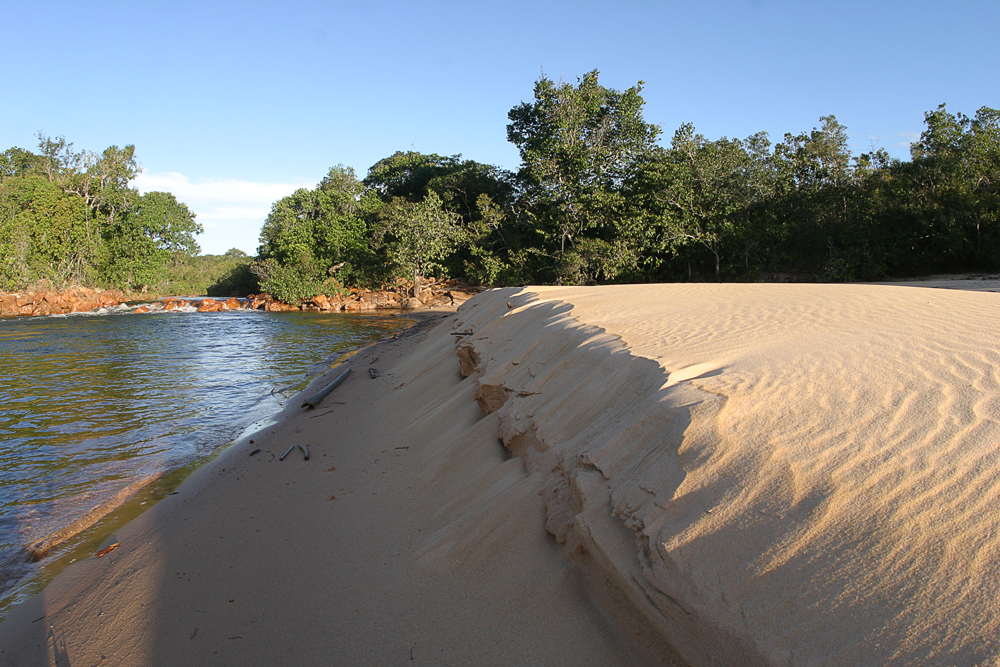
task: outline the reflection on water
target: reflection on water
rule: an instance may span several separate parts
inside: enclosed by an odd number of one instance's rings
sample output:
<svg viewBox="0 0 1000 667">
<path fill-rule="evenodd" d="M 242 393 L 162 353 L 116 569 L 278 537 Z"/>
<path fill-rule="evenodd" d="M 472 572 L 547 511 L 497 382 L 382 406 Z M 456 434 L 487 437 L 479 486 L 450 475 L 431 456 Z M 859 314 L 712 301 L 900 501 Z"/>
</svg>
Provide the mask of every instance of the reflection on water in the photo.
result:
<svg viewBox="0 0 1000 667">
<path fill-rule="evenodd" d="M 290 387 L 326 369 L 334 358 L 346 350 L 387 336 L 407 323 L 399 318 L 290 312 L 233 311 L 217 313 L 118 314 L 0 320 L 0 597 L 35 567 L 25 562 L 25 548 L 74 522 L 134 482 L 187 464 L 232 439 L 251 423 L 277 411 Z"/>
</svg>

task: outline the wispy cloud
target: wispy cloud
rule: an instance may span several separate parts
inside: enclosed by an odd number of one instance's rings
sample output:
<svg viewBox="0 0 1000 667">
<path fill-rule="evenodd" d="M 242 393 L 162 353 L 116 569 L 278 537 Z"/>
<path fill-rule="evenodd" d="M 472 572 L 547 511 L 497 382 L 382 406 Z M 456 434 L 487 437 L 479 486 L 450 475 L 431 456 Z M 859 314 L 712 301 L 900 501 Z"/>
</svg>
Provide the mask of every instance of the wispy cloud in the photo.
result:
<svg viewBox="0 0 1000 667">
<path fill-rule="evenodd" d="M 170 192 L 197 214 L 197 221 L 204 226 L 205 232 L 197 238 L 204 254 L 221 254 L 231 248 L 238 248 L 250 254 L 255 254 L 261 225 L 267 216 L 274 202 L 300 188 L 314 188 L 314 183 L 278 183 L 252 182 L 233 179 L 210 179 L 194 182 L 184 175 L 176 172 L 154 173 L 143 172 L 131 183 L 142 193 L 153 191 Z"/>
<path fill-rule="evenodd" d="M 899 141 L 897 143 L 897 147 L 904 148 L 909 151 L 911 144 L 916 143 L 921 138 L 921 132 L 905 131 L 898 132 Z"/>
</svg>

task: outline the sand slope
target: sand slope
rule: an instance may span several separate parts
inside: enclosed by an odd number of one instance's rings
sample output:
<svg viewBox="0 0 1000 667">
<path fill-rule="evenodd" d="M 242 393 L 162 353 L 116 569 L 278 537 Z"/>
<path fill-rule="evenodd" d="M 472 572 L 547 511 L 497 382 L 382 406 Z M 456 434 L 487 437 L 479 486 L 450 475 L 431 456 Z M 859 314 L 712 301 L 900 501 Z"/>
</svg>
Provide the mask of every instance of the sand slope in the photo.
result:
<svg viewBox="0 0 1000 667">
<path fill-rule="evenodd" d="M 122 545 L 106 556 L 77 563 L 0 625 L 0 665 L 314 665 L 354 667 L 368 665 L 671 665 L 658 650 L 643 658 L 642 647 L 593 601 L 580 576 L 547 532 L 539 482 L 497 442 L 497 419 L 483 414 L 474 400 L 475 381 L 462 378 L 449 325 L 443 325 L 369 348 L 350 361 L 355 372 L 314 411 L 294 411 L 287 420 L 233 447 L 112 538 Z M 278 461 L 287 448 L 301 442 L 310 446 L 309 462 L 297 450 Z M 371 379 L 367 368 L 378 368 L 380 377 Z"/>
<path fill-rule="evenodd" d="M 318 410 L 297 415 L 230 451 L 116 536 L 122 546 L 109 557 L 80 562 L 0 627 L 0 664 L 211 665 L 239 664 L 410 665 L 959 665 L 1000 664 L 1000 427 L 1000 295 L 909 287 L 802 285 L 651 285 L 493 290 L 474 298 L 432 330 L 366 350 L 352 361 L 356 372 Z M 312 460 L 275 458 L 299 441 L 311 445 Z M 376 381 L 366 375 L 372 364 L 383 372 Z"/>
<path fill-rule="evenodd" d="M 521 294 L 486 297 L 460 325 L 474 330 L 463 356 L 477 360 L 481 402 L 500 417 L 502 436 L 544 480 L 549 527 L 566 545 L 567 553 L 596 578 L 607 577 L 691 664 L 830 665 L 999 664 L 1000 542 L 1000 299 L 994 294 L 879 286 L 759 285 L 651 285 L 592 288 L 536 288 Z"/>
</svg>

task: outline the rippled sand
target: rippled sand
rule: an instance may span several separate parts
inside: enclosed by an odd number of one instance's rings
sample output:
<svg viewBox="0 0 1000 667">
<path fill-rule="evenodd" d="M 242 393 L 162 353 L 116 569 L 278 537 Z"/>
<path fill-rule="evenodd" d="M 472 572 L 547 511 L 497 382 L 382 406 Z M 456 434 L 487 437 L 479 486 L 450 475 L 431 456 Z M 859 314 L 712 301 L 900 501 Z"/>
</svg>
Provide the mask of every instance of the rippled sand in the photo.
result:
<svg viewBox="0 0 1000 667">
<path fill-rule="evenodd" d="M 613 574 L 643 614 L 694 664 L 980 664 L 999 660 L 1000 511 L 1000 297 L 994 294 L 882 286 L 756 285 L 653 285 L 592 288 L 536 288 L 514 296 L 481 320 L 473 339 L 488 395 L 503 387 L 502 432 L 532 442 L 525 451 L 529 466 L 548 478 L 550 526 L 585 566 Z M 562 344 L 537 339 L 547 329 L 566 339 Z"/>
</svg>

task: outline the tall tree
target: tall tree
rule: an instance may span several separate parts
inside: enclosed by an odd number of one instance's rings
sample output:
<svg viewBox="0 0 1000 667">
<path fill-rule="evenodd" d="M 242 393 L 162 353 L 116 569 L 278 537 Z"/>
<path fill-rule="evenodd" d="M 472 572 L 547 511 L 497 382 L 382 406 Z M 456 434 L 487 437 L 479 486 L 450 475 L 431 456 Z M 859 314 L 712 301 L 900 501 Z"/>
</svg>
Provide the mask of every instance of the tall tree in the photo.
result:
<svg viewBox="0 0 1000 667">
<path fill-rule="evenodd" d="M 925 129 L 920 138 L 911 148 L 911 164 L 901 167 L 910 174 L 912 207 L 918 210 L 922 235 L 922 250 L 955 266 L 970 264 L 989 269 L 1000 268 L 1000 140 L 1000 110 L 983 107 L 971 118 L 961 113 L 951 114 L 942 103 L 936 110 L 925 113 Z"/>
<path fill-rule="evenodd" d="M 296 303 L 320 293 L 336 291 L 341 281 L 365 281 L 373 261 L 371 249 L 367 241 L 368 221 L 382 205 L 375 192 L 366 190 L 351 168 L 339 165 L 333 168 L 315 189 L 301 189 L 275 203 L 261 230 L 258 261 L 252 269 L 261 280 L 261 288 L 286 302 Z"/>
<path fill-rule="evenodd" d="M 151 192 L 134 198 L 133 208 L 128 215 L 119 216 L 116 222 L 108 227 L 106 233 L 107 260 L 106 275 L 110 283 L 145 292 L 151 287 L 159 289 L 167 287 L 167 267 L 197 254 L 200 249 L 194 237 L 204 230 L 195 220 L 195 215 L 185 204 L 178 202 L 173 194 L 161 192 Z"/>
<path fill-rule="evenodd" d="M 428 270 L 443 259 L 456 248 L 465 235 L 459 215 L 443 209 L 441 200 L 433 190 L 421 202 L 413 203 L 401 198 L 395 199 L 387 210 L 381 224 L 377 229 L 375 239 L 379 246 L 386 249 L 390 258 L 413 279 L 413 296 L 418 298 L 423 279 Z"/>
<path fill-rule="evenodd" d="M 599 71 L 586 73 L 575 85 L 542 77 L 534 84 L 534 101 L 520 104 L 509 111 L 508 139 L 518 147 L 522 163 L 518 175 L 527 209 L 536 226 L 540 242 L 557 260 L 557 280 L 593 279 L 598 264 L 602 265 L 606 274 L 614 274 L 611 244 L 615 236 L 615 227 L 626 209 L 622 191 L 623 184 L 649 152 L 654 149 L 660 128 L 642 119 L 642 82 L 621 92 L 599 84 Z"/>
</svg>

